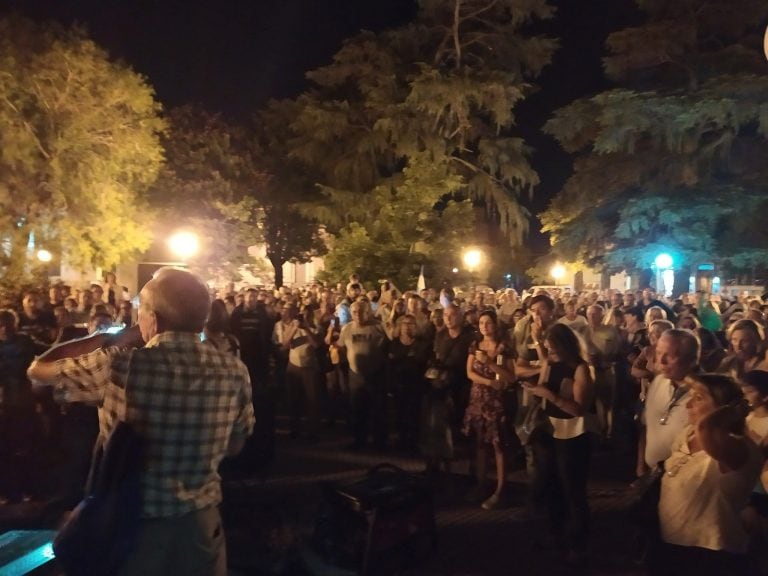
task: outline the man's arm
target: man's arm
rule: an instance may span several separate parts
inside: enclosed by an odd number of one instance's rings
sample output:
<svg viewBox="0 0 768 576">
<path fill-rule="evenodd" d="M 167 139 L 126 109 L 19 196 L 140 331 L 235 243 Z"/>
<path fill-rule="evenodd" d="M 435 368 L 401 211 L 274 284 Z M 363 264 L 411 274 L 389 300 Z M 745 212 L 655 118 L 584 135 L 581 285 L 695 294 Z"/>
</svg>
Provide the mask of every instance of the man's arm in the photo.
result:
<svg viewBox="0 0 768 576">
<path fill-rule="evenodd" d="M 106 334 L 96 334 L 82 339 L 70 341 L 51 348 L 35 360 L 29 368 L 27 373 L 30 379 L 43 384 L 53 384 L 61 375 L 61 368 L 55 363 L 60 360 L 86 355 L 99 349 L 115 346 L 120 347 L 137 347 L 143 344 L 138 325 L 114 335 Z"/>
</svg>

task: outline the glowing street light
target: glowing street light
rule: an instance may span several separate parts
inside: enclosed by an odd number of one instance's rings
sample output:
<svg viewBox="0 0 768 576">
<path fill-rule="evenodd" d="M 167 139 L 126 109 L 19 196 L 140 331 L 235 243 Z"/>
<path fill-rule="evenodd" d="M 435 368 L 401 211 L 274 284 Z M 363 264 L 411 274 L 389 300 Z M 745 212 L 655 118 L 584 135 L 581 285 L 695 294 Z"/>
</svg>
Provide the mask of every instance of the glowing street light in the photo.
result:
<svg viewBox="0 0 768 576">
<path fill-rule="evenodd" d="M 52 258 L 52 255 L 50 251 L 43 249 L 39 249 L 41 250 L 38 250 L 36 255 L 38 260 L 41 262 L 46 263 L 51 262 Z"/>
<path fill-rule="evenodd" d="M 663 270 L 671 268 L 673 264 L 673 260 L 672 256 L 666 253 L 661 253 L 655 257 L 655 264 L 658 269 Z"/>
<path fill-rule="evenodd" d="M 199 249 L 199 241 L 197 235 L 191 232 L 179 231 L 169 237 L 167 242 L 170 249 L 176 256 L 183 260 L 189 259 L 197 253 Z"/>
<path fill-rule="evenodd" d="M 564 278 L 566 274 L 566 268 L 561 264 L 556 264 L 550 269 L 550 274 L 555 281 L 556 286 L 560 280 Z"/>
<path fill-rule="evenodd" d="M 671 255 L 667 253 L 661 253 L 656 256 L 654 262 L 656 269 L 656 289 L 658 293 L 666 296 L 671 295 L 673 283 L 674 283 L 673 259 Z"/>
<path fill-rule="evenodd" d="M 474 271 L 480 264 L 482 260 L 483 256 L 481 251 L 477 249 L 470 249 L 465 252 L 463 256 L 463 260 L 470 272 Z"/>
</svg>

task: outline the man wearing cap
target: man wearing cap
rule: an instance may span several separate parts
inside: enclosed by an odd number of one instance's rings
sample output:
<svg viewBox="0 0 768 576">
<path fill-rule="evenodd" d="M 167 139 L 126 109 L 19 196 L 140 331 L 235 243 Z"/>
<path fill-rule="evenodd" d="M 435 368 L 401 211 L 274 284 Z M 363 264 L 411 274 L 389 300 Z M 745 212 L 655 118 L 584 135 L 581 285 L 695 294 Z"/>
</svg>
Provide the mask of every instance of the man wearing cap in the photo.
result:
<svg viewBox="0 0 768 576">
<path fill-rule="evenodd" d="M 142 473 L 142 520 L 136 546 L 120 571 L 119 576 L 182 574 L 226 576 L 226 551 L 218 508 L 222 496 L 217 467 L 225 455 L 238 453 L 253 426 L 250 383 L 246 367 L 233 356 L 201 342 L 198 336 L 208 315 L 210 300 L 206 283 L 188 271 L 162 267 L 141 291 L 137 326 L 115 336 L 101 334 L 53 348 L 34 362 L 27 373 L 33 380 L 53 386 L 65 401 L 90 401 L 99 404 L 99 442 L 104 442 L 119 421 L 128 421 L 146 442 L 146 460 Z M 135 348 L 142 340 L 147 344 L 142 348 Z"/>
</svg>

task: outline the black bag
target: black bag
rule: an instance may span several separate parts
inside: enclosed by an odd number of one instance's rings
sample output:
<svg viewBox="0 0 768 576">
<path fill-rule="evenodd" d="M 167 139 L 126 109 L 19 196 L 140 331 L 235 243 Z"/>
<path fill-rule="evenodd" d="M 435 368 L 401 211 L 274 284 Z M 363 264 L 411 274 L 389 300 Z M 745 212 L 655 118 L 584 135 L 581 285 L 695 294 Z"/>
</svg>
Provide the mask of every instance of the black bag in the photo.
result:
<svg viewBox="0 0 768 576">
<path fill-rule="evenodd" d="M 138 534 L 141 510 L 141 487 L 140 482 L 145 446 L 130 424 L 119 422 L 105 444 L 95 456 L 88 494 L 73 511 L 53 542 L 56 558 L 68 576 L 105 576 L 115 574 L 132 550 Z"/>
<path fill-rule="evenodd" d="M 391 464 L 382 464 L 371 469 L 363 478 L 347 483 L 325 485 L 325 505 L 316 525 L 313 537 L 313 548 L 324 561 L 365 574 L 374 567 L 384 572 L 400 569 L 426 557 L 436 545 L 436 528 L 431 489 L 425 477 L 407 472 Z"/>
</svg>

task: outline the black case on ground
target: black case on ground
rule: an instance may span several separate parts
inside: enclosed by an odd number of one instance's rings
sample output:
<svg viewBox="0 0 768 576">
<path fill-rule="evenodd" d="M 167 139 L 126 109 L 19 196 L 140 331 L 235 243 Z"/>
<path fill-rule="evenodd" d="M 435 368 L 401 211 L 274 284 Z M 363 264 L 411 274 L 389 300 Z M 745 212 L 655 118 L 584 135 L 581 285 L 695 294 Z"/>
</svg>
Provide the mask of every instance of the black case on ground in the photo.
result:
<svg viewBox="0 0 768 576">
<path fill-rule="evenodd" d="M 357 571 L 361 574 L 388 574 L 417 563 L 429 555 L 436 544 L 436 528 L 431 487 L 425 477 L 407 472 L 391 464 L 381 464 L 371 469 L 364 477 L 351 481 L 324 485 L 324 504 L 313 534 L 313 547 L 323 560 L 329 563 Z"/>
</svg>

